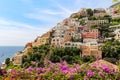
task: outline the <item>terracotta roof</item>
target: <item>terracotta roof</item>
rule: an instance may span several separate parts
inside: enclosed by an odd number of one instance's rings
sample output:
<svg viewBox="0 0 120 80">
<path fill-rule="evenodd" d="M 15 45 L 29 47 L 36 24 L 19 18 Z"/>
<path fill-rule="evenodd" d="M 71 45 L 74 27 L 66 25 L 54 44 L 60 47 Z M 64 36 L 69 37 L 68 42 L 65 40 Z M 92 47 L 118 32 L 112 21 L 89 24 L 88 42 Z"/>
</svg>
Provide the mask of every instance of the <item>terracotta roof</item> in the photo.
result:
<svg viewBox="0 0 120 80">
<path fill-rule="evenodd" d="M 26 47 L 32 47 L 32 43 L 28 43 L 27 42 Z"/>
</svg>

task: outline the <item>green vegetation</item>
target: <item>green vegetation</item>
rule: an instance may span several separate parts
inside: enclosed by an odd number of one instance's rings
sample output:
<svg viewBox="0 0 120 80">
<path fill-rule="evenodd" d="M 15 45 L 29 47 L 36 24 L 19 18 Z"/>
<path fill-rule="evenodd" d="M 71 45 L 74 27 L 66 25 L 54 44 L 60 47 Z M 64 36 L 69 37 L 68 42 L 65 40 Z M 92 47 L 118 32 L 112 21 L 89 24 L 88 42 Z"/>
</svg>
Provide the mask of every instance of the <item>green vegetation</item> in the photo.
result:
<svg viewBox="0 0 120 80">
<path fill-rule="evenodd" d="M 93 16 L 88 17 L 89 20 L 97 20 L 97 18 Z"/>
<path fill-rule="evenodd" d="M 91 8 L 87 8 L 89 9 L 86 9 L 88 16 L 93 16 L 93 10 Z"/>
<path fill-rule="evenodd" d="M 88 20 L 108 20 L 110 24 L 111 18 L 112 17 L 108 15 L 104 15 L 106 16 L 96 18 L 95 16 L 90 16 L 89 15 Z"/>
<path fill-rule="evenodd" d="M 45 67 L 32 67 L 30 66 L 29 68 L 20 70 L 13 69 L 9 72 L 5 72 L 5 70 L 3 73 L 3 70 L 0 70 L 1 75 L 0 79 L 3 80 L 53 80 L 51 79 L 56 80 L 119 80 L 120 78 L 120 73 L 118 67 L 107 62 L 103 60 L 99 60 L 94 62 L 94 63 L 90 64 L 92 63 L 84 64 L 80 65 L 75 63 L 71 65 L 70 66 L 67 62 L 53 63 L 50 61 L 46 59 L 45 58 L 44 63 Z"/>
<path fill-rule="evenodd" d="M 109 28 L 110 24 L 108 23 L 106 24 L 101 24 L 99 25 L 93 24 L 89 27 L 92 29 L 98 29 L 100 33 L 99 37 L 102 38 L 109 37 L 113 36 L 112 37 L 115 35 L 109 33 L 111 32 Z"/>
<path fill-rule="evenodd" d="M 76 15 L 72 18 L 76 18 L 80 19 L 84 17 L 85 16 L 78 15 Z"/>
<path fill-rule="evenodd" d="M 7 65 L 11 64 L 10 63 L 10 58 L 6 58 L 5 63 Z"/>
<path fill-rule="evenodd" d="M 96 24 L 92 24 L 91 27 L 91 29 L 96 29 L 98 26 Z"/>
<path fill-rule="evenodd" d="M 23 56 L 23 63 L 22 67 L 25 67 L 26 68 L 30 66 L 30 65 L 33 66 L 39 66 L 37 67 L 42 66 L 43 66 L 43 62 L 44 58 L 46 58 L 55 63 L 58 62 L 64 61 L 64 60 L 68 62 L 69 64 L 76 63 L 81 63 L 81 54 L 82 56 L 80 49 L 72 47 L 73 48 L 54 48 L 49 45 L 42 45 L 38 47 L 33 47 L 33 51 L 31 54 L 30 52 L 28 56 Z M 34 65 L 34 62 L 38 64 L 36 65 Z"/>
<path fill-rule="evenodd" d="M 3 79 L 7 80 L 11 79 L 13 76 L 16 80 L 19 78 L 20 80 L 22 79 L 26 79 L 26 80 L 31 78 L 34 80 L 52 80 L 50 79 L 59 80 L 63 79 L 66 80 L 83 80 L 81 79 L 88 80 L 88 79 L 92 80 L 96 80 L 96 79 L 100 80 L 104 80 L 104 79 L 108 80 L 112 80 L 114 79 L 119 80 L 120 78 L 120 72 L 113 72 L 116 71 L 111 69 L 116 69 L 116 67 L 113 67 L 111 68 L 105 64 L 103 64 L 98 70 L 99 64 L 100 63 L 94 64 L 90 64 L 96 60 L 96 58 L 92 56 L 82 56 L 82 51 L 79 49 L 75 47 L 58 48 L 50 46 L 50 44 L 46 44 L 46 45 L 37 46 L 35 47 L 31 47 L 33 51 L 29 53 L 28 54 L 28 55 L 22 55 L 23 61 L 21 66 L 12 65 L 14 64 L 10 61 L 10 57 L 5 60 L 5 63 L 7 66 L 6 70 L 11 69 L 13 69 L 13 73 L 11 70 L 11 73 L 7 73 L 8 77 L 4 72 L 4 76 L 2 77 L 0 77 L 0 79 L 5 80 Z M 102 51 L 102 59 L 118 65 L 119 68 L 120 66 L 120 43 L 119 41 L 114 39 L 115 34 L 112 33 L 109 28 L 110 25 L 118 25 L 120 22 L 120 18 L 118 18 L 112 19 L 111 16 L 106 14 L 107 15 L 98 18 L 93 15 L 93 11 L 95 13 L 99 13 L 100 11 L 96 9 L 94 10 L 93 10 L 89 8 L 87 10 L 86 8 L 87 14 L 86 16 L 82 16 L 76 13 L 75 14 L 77 15 L 71 17 L 74 18 L 78 18 L 79 20 L 80 25 L 85 25 L 87 21 L 87 20 L 84 19 L 93 20 L 106 20 L 110 21 L 106 23 L 103 22 L 99 22 L 95 24 L 90 25 L 90 28 L 93 29 L 98 29 L 99 31 L 99 39 L 103 40 L 103 45 L 101 46 L 100 47 Z M 83 42 L 83 38 L 77 38 L 72 38 L 72 42 Z M 0 75 L 3 75 L 3 71 L 1 69 Z M 89 67 L 90 65 L 94 68 Z M 96 62 L 99 61 L 98 58 Z M 88 18 L 84 18 L 85 17 L 86 17 Z M 86 66 L 87 64 L 87 68 Z M 43 74 L 44 72 L 44 76 Z"/>
<path fill-rule="evenodd" d="M 111 23 L 112 25 L 116 25 L 120 24 L 120 18 L 114 18 L 116 19 L 111 19 Z"/>
<path fill-rule="evenodd" d="M 80 20 L 80 25 L 85 25 L 85 20 Z"/>
<path fill-rule="evenodd" d="M 116 40 L 112 40 L 110 41 L 105 42 L 105 43 L 101 48 L 103 52 L 103 56 L 102 54 L 103 58 L 109 58 L 108 62 L 109 60 L 110 62 L 110 58 L 112 62 L 114 60 L 115 62 L 115 58 L 118 62 L 120 58 L 120 42 Z"/>
<path fill-rule="evenodd" d="M 35 67 L 44 67 L 44 60 L 45 58 L 49 60 L 54 63 L 66 61 L 68 64 L 72 64 L 74 63 L 81 64 L 87 62 L 91 62 L 95 61 L 95 58 L 93 57 L 88 56 L 84 57 L 82 57 L 82 53 L 81 50 L 75 47 L 68 48 L 70 47 L 62 48 L 54 48 L 48 45 L 42 45 L 38 47 L 33 47 L 33 51 L 31 54 L 30 52 L 28 56 L 23 56 L 23 63 L 22 67 L 27 68 L 30 66 Z"/>
<path fill-rule="evenodd" d="M 19 65 L 13 65 L 12 61 L 10 61 L 10 58 L 6 58 L 5 62 L 6 66 L 7 71 L 8 70 L 10 69 L 14 69 L 19 70 L 23 68 Z"/>
</svg>

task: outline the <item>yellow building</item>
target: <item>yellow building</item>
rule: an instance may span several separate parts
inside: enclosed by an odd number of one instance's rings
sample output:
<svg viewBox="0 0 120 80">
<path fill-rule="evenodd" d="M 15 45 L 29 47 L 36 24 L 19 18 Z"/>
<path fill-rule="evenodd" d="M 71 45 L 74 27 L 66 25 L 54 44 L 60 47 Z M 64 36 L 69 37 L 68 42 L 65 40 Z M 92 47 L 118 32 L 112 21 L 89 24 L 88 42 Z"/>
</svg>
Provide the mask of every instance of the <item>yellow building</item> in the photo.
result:
<svg viewBox="0 0 120 80">
<path fill-rule="evenodd" d="M 49 44 L 50 43 L 50 39 L 52 32 L 53 31 L 50 31 L 46 33 L 40 37 L 39 35 L 32 44 L 32 46 L 38 46 L 46 44 Z"/>
<path fill-rule="evenodd" d="M 23 54 L 22 52 L 16 52 L 13 58 L 13 64 L 16 65 L 21 65 L 22 64 L 22 60 Z"/>
<path fill-rule="evenodd" d="M 49 39 L 45 37 L 40 38 L 42 37 L 38 38 L 38 40 L 37 41 L 32 43 L 32 46 L 38 46 L 43 45 L 49 43 Z"/>
<path fill-rule="evenodd" d="M 92 56 L 102 58 L 102 51 L 100 50 L 99 49 L 98 45 L 95 44 L 91 45 L 90 45 L 86 44 L 88 45 L 83 45 L 81 46 L 82 52 L 82 56 Z"/>
<path fill-rule="evenodd" d="M 29 55 L 27 54 L 33 52 L 33 49 L 30 47 L 28 47 L 23 50 L 23 55 Z"/>
</svg>

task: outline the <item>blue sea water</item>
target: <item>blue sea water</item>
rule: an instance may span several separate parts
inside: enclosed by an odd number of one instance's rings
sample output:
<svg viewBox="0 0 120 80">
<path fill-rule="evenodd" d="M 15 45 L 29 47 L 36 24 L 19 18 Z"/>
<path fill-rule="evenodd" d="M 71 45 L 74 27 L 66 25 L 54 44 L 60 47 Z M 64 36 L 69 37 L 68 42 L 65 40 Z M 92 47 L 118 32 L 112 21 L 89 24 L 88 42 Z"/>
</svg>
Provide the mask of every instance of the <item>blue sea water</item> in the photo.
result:
<svg viewBox="0 0 120 80">
<path fill-rule="evenodd" d="M 24 49 L 24 47 L 22 46 L 0 46 L 0 61 L 1 63 L 5 61 L 6 58 L 12 58 L 17 51 L 20 51 Z"/>
</svg>

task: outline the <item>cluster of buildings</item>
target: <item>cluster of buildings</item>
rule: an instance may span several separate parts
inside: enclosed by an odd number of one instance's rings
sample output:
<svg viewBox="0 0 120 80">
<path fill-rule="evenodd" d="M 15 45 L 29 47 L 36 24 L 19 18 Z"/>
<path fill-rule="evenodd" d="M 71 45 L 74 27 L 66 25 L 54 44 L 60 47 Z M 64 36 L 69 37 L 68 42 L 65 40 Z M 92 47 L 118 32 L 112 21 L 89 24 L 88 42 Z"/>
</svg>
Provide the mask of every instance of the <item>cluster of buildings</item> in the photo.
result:
<svg viewBox="0 0 120 80">
<path fill-rule="evenodd" d="M 106 15 L 110 15 L 111 8 L 108 10 L 110 11 L 100 8 L 97 9 L 93 10 L 93 16 L 99 19 L 95 20 L 89 20 L 88 15 L 88 13 L 86 9 L 82 9 L 76 13 L 73 13 L 70 17 L 65 19 L 61 22 L 59 23 L 55 26 L 49 31 L 41 36 L 38 36 L 33 42 L 29 43 L 26 44 L 25 48 L 22 52 L 18 52 L 15 54 L 13 63 L 16 65 L 18 65 L 22 64 L 21 60 L 23 55 L 27 55 L 27 53 L 32 51 L 32 48 L 30 47 L 38 46 L 46 44 L 52 45 L 50 46 L 58 48 L 72 47 L 76 47 L 82 50 L 82 56 L 92 56 L 100 58 L 102 58 L 102 52 L 99 47 L 100 46 L 99 42 L 100 32 L 98 29 L 91 29 L 91 25 L 95 25 L 100 26 L 98 25 L 109 23 L 108 19 L 100 19 L 98 18 L 102 18 Z M 114 29 L 114 33 L 117 33 L 116 38 L 120 39 L 120 30 L 116 29 L 115 31 Z M 84 23 L 82 24 L 81 25 L 81 20 Z M 82 16 L 82 18 L 78 18 L 80 16 Z M 111 29 L 115 28 L 111 26 Z M 77 16 L 79 16 L 78 17 L 74 17 Z"/>
<path fill-rule="evenodd" d="M 115 36 L 114 38 L 119 41 L 120 41 L 120 24 L 118 25 L 111 26 L 109 27 L 110 29 L 111 30 L 114 32 L 112 33 L 116 35 Z"/>
<path fill-rule="evenodd" d="M 112 18 L 116 18 L 120 17 L 120 2 L 117 2 L 119 3 L 114 4 L 108 8 L 107 7 L 107 11 L 111 16 L 112 14 Z"/>
</svg>

